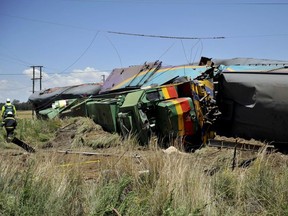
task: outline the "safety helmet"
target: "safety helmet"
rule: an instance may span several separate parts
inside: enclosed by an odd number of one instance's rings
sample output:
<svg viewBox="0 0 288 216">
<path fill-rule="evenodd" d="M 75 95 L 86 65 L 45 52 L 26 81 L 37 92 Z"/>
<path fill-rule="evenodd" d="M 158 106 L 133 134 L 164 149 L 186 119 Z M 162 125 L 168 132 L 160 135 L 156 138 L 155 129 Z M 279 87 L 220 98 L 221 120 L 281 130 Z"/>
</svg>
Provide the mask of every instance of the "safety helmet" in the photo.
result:
<svg viewBox="0 0 288 216">
<path fill-rule="evenodd" d="M 7 98 L 6 101 L 8 104 L 10 102 L 10 98 Z"/>
<path fill-rule="evenodd" d="M 8 111 L 7 114 L 8 115 L 13 115 L 12 111 Z"/>
</svg>

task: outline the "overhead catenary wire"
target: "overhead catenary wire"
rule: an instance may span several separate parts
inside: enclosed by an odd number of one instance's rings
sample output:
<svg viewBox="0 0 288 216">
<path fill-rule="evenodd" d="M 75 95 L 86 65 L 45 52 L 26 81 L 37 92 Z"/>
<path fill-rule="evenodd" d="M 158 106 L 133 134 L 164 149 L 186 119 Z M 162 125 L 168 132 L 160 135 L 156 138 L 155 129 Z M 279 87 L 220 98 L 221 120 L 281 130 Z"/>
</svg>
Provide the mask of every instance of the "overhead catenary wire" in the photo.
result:
<svg viewBox="0 0 288 216">
<path fill-rule="evenodd" d="M 64 72 L 70 68 L 78 62 L 85 54 L 93 44 L 100 31 L 97 31 L 93 37 L 89 45 L 88 46 L 75 61 L 63 70 L 62 72 Z"/>
<path fill-rule="evenodd" d="M 181 40 L 181 43 L 183 51 L 184 54 L 188 64 L 189 64 L 189 62 L 185 49 L 182 38 Z"/>
<path fill-rule="evenodd" d="M 22 20 L 26 20 L 26 21 L 42 23 L 53 25 L 57 26 L 70 28 L 79 29 L 87 31 L 91 31 L 95 32 L 95 29 L 84 28 L 84 27 L 72 25 L 56 22 L 46 21 L 48 20 L 42 20 L 26 17 L 15 15 L 8 14 L 4 13 L 0 13 L 0 15 L 14 18 Z"/>
<path fill-rule="evenodd" d="M 80 26 L 81 25 L 77 26 L 78 25 L 72 26 L 74 23 L 71 22 L 72 25 L 66 25 L 65 26 L 65 22 L 62 21 L 62 25 L 60 20 L 59 20 L 55 22 L 49 22 L 49 19 L 46 20 L 46 21 L 42 18 L 44 21 L 37 19 L 33 19 L 33 13 L 32 12 L 31 17 L 32 19 L 26 19 L 25 17 L 26 15 L 22 17 L 18 16 L 17 18 L 16 16 L 13 18 L 22 19 L 26 22 L 28 21 L 31 22 L 42 22 L 45 26 L 48 25 L 56 25 L 60 26 L 64 28 L 72 28 L 81 30 L 94 31 L 96 30 L 94 29 L 98 27 L 89 26 L 91 27 L 90 29 L 87 25 L 88 28 L 81 28 L 85 26 L 86 25 Z M 193 55 L 190 56 L 189 60 L 191 61 L 193 58 L 194 55 L 194 60 L 199 54 L 199 50 L 197 46 L 197 50 L 193 50 Z M 251 37 L 260 37 L 275 36 L 275 30 L 271 35 L 255 35 Z M 249 35 L 245 36 L 239 36 L 235 35 L 237 36 L 232 37 L 234 36 L 228 37 L 226 35 L 225 39 L 237 38 L 245 37 L 249 37 Z M 184 0 L 177 0 L 179 1 L 173 0 L 167 0 L 167 2 L 174 2 L 178 4 L 178 2 L 181 3 L 186 1 Z M 55 72 L 57 71 L 57 72 L 59 75 L 58 71 L 61 71 L 61 69 L 62 69 L 66 66 L 73 61 L 73 58 L 68 62 L 66 64 L 63 68 L 59 68 L 60 70 L 55 70 L 53 71 Z M 119 2 L 116 0 L 106 0 L 108 1 L 103 0 L 99 0 L 98 2 Z M 143 2 L 151 2 L 151 4 L 156 2 L 160 2 L 162 1 L 152 0 L 144 0 Z M 66 68 L 65 71 L 63 69 L 60 73 L 62 74 L 71 73 Z M 151 35 L 155 35 L 160 32 L 148 31 L 144 32 L 147 33 L 151 33 Z M 139 1 L 141 0 L 134 0 L 136 1 L 130 0 L 124 0 L 124 2 L 141 2 Z M 169 42 L 171 41 L 176 43 L 177 39 L 173 37 L 170 41 L 169 38 L 167 38 Z M 275 1 L 268 3 L 267 4 L 279 4 L 279 1 L 275 0 L 277 1 Z M 47 73 L 50 74 L 52 75 L 50 76 L 46 76 L 48 77 L 46 85 L 49 81 L 49 79 L 54 79 L 52 78 L 51 78 L 53 73 Z M 237 3 L 240 4 L 254 4 L 254 3 L 250 1 L 247 3 Z M 194 4 L 191 2 L 195 2 L 195 1 L 191 1 L 187 0 L 186 2 L 190 4 Z M 199 0 L 197 1 L 196 2 L 196 4 L 201 4 L 203 3 Z M 131 31 L 133 34 L 133 29 L 124 29 L 127 31 Z M 120 31 L 125 30 L 120 28 L 121 29 L 109 29 L 112 30 L 118 30 Z M 4 75 L 0 74 L 1 78 L 5 76 L 10 76 L 7 74 L 8 75 L 2 74 Z M 276 34 L 278 36 L 287 36 L 284 34 Z M 12 74 L 11 76 L 12 78 L 17 77 L 17 75 Z M 89 0 L 84 2 L 88 2 L 92 2 L 95 0 Z M 1 71 L 4 73 L 9 72 L 8 70 L 4 71 L 5 70 Z M 62 76 L 57 76 L 57 74 L 55 77 L 59 79 L 59 77 L 64 77 L 61 75 Z M 280 33 L 282 32 L 283 33 L 283 29 L 279 29 Z M 72 72 L 75 73 L 75 77 L 76 77 L 76 73 L 83 73 L 81 72 Z M 211 4 L 218 4 L 220 3 L 214 2 Z M 180 37 L 182 35 L 184 34 L 179 32 Z M 231 2 L 227 3 L 225 4 L 234 4 Z M 26 65 L 33 65 L 33 63 L 30 63 Z M 21 59 L 20 58 L 20 62 L 19 59 L 17 60 L 20 64 Z M 262 3 L 260 4 L 266 4 L 262 0 Z M 21 78 L 23 77 L 23 74 L 20 74 Z M 247 34 L 251 34 L 251 32 L 247 32 Z M 91 35 L 91 37 L 93 33 L 89 32 Z M 188 56 L 189 58 L 189 52 L 187 52 Z M 203 42 L 206 46 L 205 41 L 203 41 Z M 72 66 L 70 70 L 73 69 L 73 66 Z M 45 80 L 43 80 L 43 82 L 45 81 L 46 82 L 46 77 Z M 78 0 L 80 1 L 78 2 L 83 2 L 83 1 Z M 184 39 L 178 39 L 181 40 L 186 40 Z M 116 55 L 120 56 L 119 53 Z M 123 67 L 122 64 L 121 62 L 121 67 Z M 113 37 L 110 37 L 110 39 L 112 38 L 113 40 Z M 80 53 L 79 53 L 75 55 L 79 55 Z M 96 0 L 94 1 L 96 2 L 98 1 Z M 119 36 L 115 36 L 115 38 L 117 37 Z M 202 39 L 198 39 L 198 41 L 200 40 Z M 37 18 L 35 15 L 34 17 Z M 166 51 L 164 54 L 167 53 Z M 75 58 L 78 56 L 73 57 Z M 193 35 L 194 34 L 190 35 L 193 36 Z M 122 56 L 123 58 L 125 57 L 123 56 Z M 24 63 L 23 60 L 22 63 Z M 49 71 L 51 72 L 53 70 Z M 114 44 L 117 45 L 119 44 Z M 170 48 L 167 50 L 168 51 Z M 187 60 L 187 55 L 186 58 Z M 120 61 L 122 62 L 121 59 Z M 10 71 L 13 72 L 15 71 Z M 204 2 L 203 4 L 205 4 Z M 67 23 L 69 24 L 69 22 Z M 116 35 L 115 33 L 114 35 Z M 112 36 L 111 34 L 110 36 Z M 189 36 L 188 34 L 187 36 Z M 122 37 L 121 35 L 120 37 Z M 79 51 L 81 52 L 81 50 Z M 120 49 L 119 51 L 121 51 Z M 114 40 L 113 41 L 114 43 Z M 86 42 L 87 44 L 87 41 Z M 88 42 L 89 44 L 89 41 Z M 163 53 L 163 50 L 162 51 Z M 196 55 L 197 53 L 197 56 Z M 75 65 L 74 66 L 75 68 Z M 47 71 L 47 68 L 46 69 Z"/>
<path fill-rule="evenodd" d="M 61 73 L 61 74 L 63 77 L 67 77 L 69 73 L 70 74 L 83 74 L 87 73 L 85 74 L 92 73 L 109 73 L 114 69 L 105 69 L 103 70 L 98 70 L 82 71 L 68 71 L 64 73 Z M 28 74 L 20 73 L 0 73 L 0 76 L 28 76 Z M 59 73 L 52 72 L 48 73 L 50 72 L 43 72 L 48 75 L 50 75 L 48 74 L 54 75 Z M 67 75 L 65 76 L 63 76 L 63 74 Z"/>
<path fill-rule="evenodd" d="M 203 5 L 211 4 L 216 5 L 287 5 L 288 3 L 286 2 L 273 1 L 267 2 L 248 2 L 250 1 L 242 2 L 230 2 L 232 1 L 224 2 L 219 2 L 215 1 L 211 3 L 211 2 L 204 1 L 204 2 L 200 0 L 196 1 L 186 0 L 165 0 L 165 4 L 168 3 L 184 4 Z M 140 4 L 145 3 L 157 4 L 161 4 L 164 2 L 161 0 L 121 0 L 121 3 L 136 3 Z M 82 3 L 86 2 L 93 3 L 119 3 L 119 0 L 85 0 L 87 1 L 79 0 L 74 0 L 72 1 L 77 1 Z"/>
<path fill-rule="evenodd" d="M 100 31 L 97 31 L 92 39 L 92 40 L 88 46 L 75 61 L 71 64 L 65 68 L 65 69 L 58 73 L 57 74 L 60 74 L 64 72 L 70 68 L 78 62 L 85 54 L 93 44 L 98 35 Z M 51 80 L 53 77 L 50 77 Z M 54 75 L 56 76 L 56 74 Z"/>
<path fill-rule="evenodd" d="M 13 61 L 11 62 L 16 63 L 14 62 L 18 63 L 16 64 L 25 65 L 23 66 L 32 65 L 30 64 L 29 63 L 22 60 L 21 59 L 9 56 L 3 56 L 3 54 L 0 54 L 0 61 L 3 61 L 4 58 L 6 62 L 8 58 L 9 61 Z"/>
<path fill-rule="evenodd" d="M 201 46 L 200 57 L 202 55 L 203 49 L 203 45 L 202 40 L 200 40 Z M 198 52 L 198 46 L 197 49 L 192 62 L 195 62 L 196 56 L 196 55 Z"/>
<path fill-rule="evenodd" d="M 160 60 L 171 48 L 175 45 L 176 41 L 168 47 L 160 56 L 158 59 Z"/>
<path fill-rule="evenodd" d="M 198 40 L 207 39 L 211 40 L 218 39 L 230 39 L 241 38 L 258 37 L 262 37 L 283 36 L 288 36 L 288 34 L 276 34 L 254 35 L 239 35 L 233 36 L 205 37 L 194 37 L 174 36 L 160 35 L 144 34 L 132 33 L 113 31 L 105 31 L 111 34 L 117 34 L 135 36 L 150 37 L 159 38 L 170 39 L 191 40 Z M 78 26 L 69 25 L 55 22 L 51 22 L 43 20 L 34 19 L 6 14 L 0 13 L 0 15 L 3 15 L 12 17 L 24 20 L 36 22 L 40 22 L 48 24 L 56 25 L 64 27 L 75 28 L 81 29 L 84 30 L 95 31 L 95 29 L 91 29 L 85 28 Z M 77 63 L 81 57 L 82 57 L 92 44 L 100 30 L 97 30 L 97 32 L 88 48 L 71 64 L 66 68 L 57 74 L 63 73 L 68 69 Z M 266 3 L 262 2 L 262 3 L 247 2 L 245 3 L 236 3 L 239 4 L 283 4 L 279 2 L 272 2 Z M 116 49 L 116 47 L 112 44 L 113 47 L 116 51 L 122 68 L 122 61 L 120 57 L 119 53 Z M 22 62 L 23 63 L 25 62 L 24 61 L 17 59 L 17 60 Z M 228 3 L 226 4 L 230 4 L 232 3 Z M 110 42 L 111 44 L 111 39 Z M 187 55 L 186 58 L 187 60 Z"/>
<path fill-rule="evenodd" d="M 85 54 L 93 44 L 98 35 L 100 31 L 97 31 L 92 39 L 92 40 L 88 46 L 74 62 L 68 66 L 63 70 L 61 72 L 55 73 L 45 73 L 48 74 L 52 74 L 54 75 L 45 80 L 42 81 L 45 82 L 46 82 L 52 79 L 56 76 L 60 74 L 64 73 L 70 68 L 78 62 Z M 1 74 L 0 72 L 0 76 L 11 76 L 9 75 L 16 76 L 21 76 L 26 75 L 27 77 L 27 74 L 19 73 L 3 73 Z M 25 86 L 25 87 L 13 89 L 16 90 L 20 90 L 30 88 L 30 86 Z M 84 73 L 82 72 L 66 72 L 69 73 Z M 90 71 L 88 72 L 92 72 L 94 71 Z"/>
<path fill-rule="evenodd" d="M 192 56 L 194 47 L 201 41 L 200 39 L 191 47 L 190 54 L 190 59 L 189 57 L 190 63 L 192 63 Z M 193 59 L 193 61 L 194 61 L 194 60 Z"/>
<path fill-rule="evenodd" d="M 157 35 L 143 34 L 133 33 L 121 32 L 111 31 L 107 31 L 107 33 L 113 34 L 117 34 L 131 36 L 149 37 L 159 38 L 170 39 L 175 39 L 186 40 L 190 40 L 207 39 L 211 40 L 218 39 L 225 39 L 225 37 L 224 36 L 220 36 L 204 37 L 191 37 L 179 36 L 175 36 Z"/>
<path fill-rule="evenodd" d="M 123 67 L 121 58 L 118 51 L 116 47 L 112 42 L 110 38 L 107 36 L 106 37 L 106 38 L 109 42 L 115 51 L 119 59 L 121 67 Z"/>
<path fill-rule="evenodd" d="M 210 40 L 221 39 L 229 39 L 238 38 L 267 37 L 284 36 L 288 36 L 288 33 L 265 34 L 251 35 L 242 35 L 220 36 L 202 37 L 198 37 L 178 36 L 156 35 L 146 34 L 132 33 L 117 31 L 106 30 L 102 30 L 90 28 L 85 28 L 81 26 L 72 25 L 61 23 L 55 22 L 51 22 L 46 20 L 42 20 L 31 18 L 20 16 L 13 15 L 4 13 L 0 13 L 0 15 L 28 21 L 43 23 L 47 24 L 60 26 L 64 27 L 77 29 L 89 31 L 106 32 L 112 34 L 118 34 L 134 36 L 151 37 L 161 38 L 172 39 L 180 39 L 187 40 L 206 39 Z M 230 3 L 225 2 L 227 3 L 215 3 L 217 4 L 221 4 L 234 5 L 232 4 L 241 5 L 288 5 L 288 3 L 280 2 L 240 2 L 236 3 L 228 2 Z M 208 4 L 206 3 L 201 3 L 199 2 L 195 4 Z M 106 2 L 106 0 L 105 1 L 102 2 Z"/>
</svg>

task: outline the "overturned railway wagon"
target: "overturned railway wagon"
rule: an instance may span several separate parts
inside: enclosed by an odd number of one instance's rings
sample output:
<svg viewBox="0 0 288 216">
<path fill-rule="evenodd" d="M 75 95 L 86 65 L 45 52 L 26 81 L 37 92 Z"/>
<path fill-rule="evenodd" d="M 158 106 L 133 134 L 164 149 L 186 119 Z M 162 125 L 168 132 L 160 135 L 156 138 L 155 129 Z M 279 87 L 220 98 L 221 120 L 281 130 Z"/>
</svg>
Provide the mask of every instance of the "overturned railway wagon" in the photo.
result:
<svg viewBox="0 0 288 216">
<path fill-rule="evenodd" d="M 253 139 L 270 142 L 279 147 L 284 147 L 288 142 L 288 134 L 286 131 L 288 124 L 288 69 L 285 64 L 269 64 L 238 66 L 240 65 L 227 66 L 222 70 L 218 80 L 218 85 L 217 104 L 222 114 L 217 125 L 217 133 L 223 135 L 230 137 L 241 137 L 247 139 Z"/>
<path fill-rule="evenodd" d="M 164 145 L 174 139 L 179 138 L 183 141 L 184 146 L 188 149 L 200 144 L 211 135 L 209 128 L 213 119 L 208 119 L 208 116 L 213 116 L 213 100 L 207 93 L 202 82 L 190 81 L 181 83 L 165 85 L 164 86 L 145 89 L 141 89 L 120 93 L 111 98 L 100 97 L 90 98 L 81 104 L 86 110 L 87 116 L 93 119 L 96 123 L 101 125 L 107 131 L 120 133 L 125 136 L 136 135 L 141 144 L 147 144 L 152 134 L 157 135 L 160 143 Z M 61 113 L 61 117 L 68 116 L 78 116 L 79 104 L 66 111 Z M 202 109 L 204 102 L 206 105 L 204 110 Z"/>
<path fill-rule="evenodd" d="M 50 88 L 35 92 L 29 97 L 29 101 L 33 104 L 34 109 L 37 113 L 42 110 L 47 109 L 54 107 L 54 106 L 59 107 L 59 105 L 55 105 L 55 101 L 64 100 L 73 99 L 84 99 L 91 95 L 95 95 L 98 94 L 101 88 L 102 84 L 98 83 L 87 83 L 85 84 L 77 85 L 62 87 L 58 87 Z M 65 106 L 69 104 L 65 102 Z M 61 108 L 63 106 L 61 105 L 60 105 Z"/>
<path fill-rule="evenodd" d="M 46 117 L 86 116 L 92 118 L 96 123 L 101 125 L 107 131 L 120 133 L 125 136 L 132 134 L 136 135 L 142 144 L 147 144 L 152 134 L 157 135 L 160 144 L 164 144 L 176 138 L 181 140 L 187 149 L 204 144 L 216 134 L 232 137 L 252 138 L 263 141 L 272 142 L 282 148 L 288 141 L 286 130 L 288 123 L 288 92 L 288 76 L 287 62 L 255 59 L 241 59 L 219 60 L 212 61 L 204 56 L 198 65 L 164 66 L 158 61 L 125 68 L 114 69 L 109 76 L 97 94 L 92 94 L 84 100 L 67 100 L 66 106 L 41 110 L 37 113 L 41 116 Z"/>
</svg>

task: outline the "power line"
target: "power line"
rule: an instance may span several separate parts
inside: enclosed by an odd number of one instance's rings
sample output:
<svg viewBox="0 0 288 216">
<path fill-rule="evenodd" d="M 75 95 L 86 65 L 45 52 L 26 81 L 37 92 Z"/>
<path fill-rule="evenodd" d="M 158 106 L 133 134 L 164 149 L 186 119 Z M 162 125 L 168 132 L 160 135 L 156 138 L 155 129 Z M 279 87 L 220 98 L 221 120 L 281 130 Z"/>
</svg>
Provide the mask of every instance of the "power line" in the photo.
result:
<svg viewBox="0 0 288 216">
<path fill-rule="evenodd" d="M 186 54 L 183 42 L 181 39 L 181 43 L 184 55 L 186 59 L 188 64 L 189 64 L 189 61 Z"/>
<path fill-rule="evenodd" d="M 110 43 L 111 45 L 114 49 L 119 59 L 121 67 L 123 67 L 121 58 L 118 51 L 115 46 L 109 38 L 109 37 L 106 36 L 106 38 Z"/>
<path fill-rule="evenodd" d="M 191 64 L 192 60 L 193 48 L 202 40 L 198 40 L 191 48 L 190 53 L 190 58 L 189 59 Z M 194 56 L 195 59 L 196 55 L 196 53 Z M 194 58 L 193 61 L 194 63 Z M 197 54 L 197 51 L 196 52 Z"/>
<path fill-rule="evenodd" d="M 17 57 L 17 58 L 6 55 L 6 56 L 0 53 L 0 58 L 3 58 L 1 59 L 5 58 L 11 61 L 17 62 L 18 64 L 25 65 L 26 66 L 30 64 L 30 63 L 24 61 Z"/>
<path fill-rule="evenodd" d="M 135 33 L 119 32 L 111 31 L 107 31 L 107 33 L 114 34 L 126 35 L 130 36 L 134 36 L 149 37 L 159 38 L 172 39 L 190 40 L 209 39 L 207 40 L 221 39 L 225 39 L 225 37 L 224 36 L 208 37 L 189 37 L 177 36 L 173 36 L 157 35 L 153 35 L 141 34 Z"/>
<path fill-rule="evenodd" d="M 109 73 L 114 69 L 107 69 L 103 70 L 99 70 L 83 71 L 70 71 L 61 73 L 63 75 L 64 74 L 78 74 L 83 73 L 81 74 L 88 73 L 92 73 L 96 72 L 101 73 Z M 30 74 L 16 73 L 0 73 L 0 76 L 26 76 Z M 45 74 L 50 75 L 48 74 L 53 75 L 60 74 L 60 73 L 54 72 L 55 73 L 49 72 L 45 72 Z"/>
<path fill-rule="evenodd" d="M 62 71 L 63 72 L 64 72 L 70 68 L 80 60 L 89 49 L 91 47 L 100 31 L 97 31 L 92 40 L 88 46 L 76 60 Z"/>
<path fill-rule="evenodd" d="M 174 46 L 177 41 L 173 41 L 175 42 L 169 46 L 163 53 L 163 55 L 162 53 L 158 59 L 160 60 L 170 49 Z"/>
<path fill-rule="evenodd" d="M 19 16 L 13 15 L 2 13 L 0 13 L 0 15 L 14 18 L 23 20 L 35 22 L 48 24 L 53 25 L 64 27 L 78 29 L 89 31 L 95 31 L 95 29 L 83 28 L 85 27 L 71 25 L 67 24 L 60 23 L 47 21 L 46 20 L 42 20 L 31 18 Z"/>
<path fill-rule="evenodd" d="M 245 38 L 251 38 L 264 37 L 268 37 L 283 36 L 287 37 L 288 35 L 288 33 L 279 33 L 281 34 L 277 33 L 279 34 L 267 34 L 251 35 L 245 35 L 231 36 L 227 36 L 224 38 L 229 39 Z"/>
<path fill-rule="evenodd" d="M 92 40 L 88 46 L 76 60 L 71 64 L 63 70 L 62 71 L 57 74 L 59 74 L 63 73 L 70 68 L 80 60 L 89 49 L 91 47 L 100 31 L 97 31 Z M 52 76 L 50 79 L 53 78 Z"/>
<path fill-rule="evenodd" d="M 200 1 L 182 0 L 165 0 L 165 4 L 170 3 L 182 4 L 184 3 L 196 5 L 241 5 L 239 4 L 248 5 L 252 4 L 255 5 L 287 5 L 288 3 L 284 2 L 276 2 L 270 1 L 272 2 L 240 2 L 229 2 L 231 1 L 223 2 L 217 2 L 215 1 L 211 3 L 212 2 L 203 1 L 205 2 L 198 0 Z M 163 4 L 163 0 L 121 0 L 121 4 L 124 3 L 139 3 L 137 4 L 145 3 L 158 4 Z M 87 1 L 79 0 L 69 0 L 71 1 L 85 3 L 119 3 L 119 0 L 85 0 Z"/>
<path fill-rule="evenodd" d="M 191 37 L 177 36 L 155 35 L 132 33 L 114 31 L 96 30 L 97 29 L 84 28 L 80 26 L 77 26 L 60 23 L 43 20 L 36 19 L 19 16 L 12 15 L 8 14 L 0 13 L 0 15 L 5 16 L 11 17 L 24 20 L 35 22 L 43 23 L 60 26 L 65 27 L 78 29 L 90 31 L 98 31 L 97 34 L 101 31 L 106 32 L 112 34 L 128 35 L 132 36 L 153 37 L 159 38 L 174 39 L 192 40 L 203 39 L 211 40 L 220 39 L 242 38 L 257 37 L 266 37 L 283 36 L 287 36 L 288 34 L 287 33 L 269 34 L 257 35 L 231 36 L 227 36 L 205 37 Z M 220 4 L 229 5 L 288 5 L 288 3 L 278 2 L 243 2 L 235 3 L 228 2 L 224 3 L 209 3 L 210 6 L 212 4 L 217 4 L 222 5 Z M 193 2 L 196 4 L 209 4 L 207 3 L 203 2 Z M 118 0 L 114 1 L 117 2 Z M 134 4 L 134 1 L 130 1 L 133 2 Z"/>
<path fill-rule="evenodd" d="M 11 76 L 9 75 L 14 76 L 26 76 L 26 74 L 22 74 L 12 73 L 13 74 L 7 73 L 0 73 L 0 76 Z"/>
</svg>

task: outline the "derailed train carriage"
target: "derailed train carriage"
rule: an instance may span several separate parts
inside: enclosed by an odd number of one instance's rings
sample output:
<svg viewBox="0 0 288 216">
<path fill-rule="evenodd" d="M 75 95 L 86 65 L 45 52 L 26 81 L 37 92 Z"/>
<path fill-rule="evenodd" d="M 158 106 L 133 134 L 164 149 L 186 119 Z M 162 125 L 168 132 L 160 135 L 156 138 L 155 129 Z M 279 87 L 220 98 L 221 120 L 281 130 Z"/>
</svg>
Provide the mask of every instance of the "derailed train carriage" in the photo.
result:
<svg viewBox="0 0 288 216">
<path fill-rule="evenodd" d="M 217 97 L 216 99 L 221 115 L 215 126 L 217 130 L 217 134 L 223 135 L 229 137 L 240 137 L 246 139 L 254 139 L 267 142 L 275 146 L 280 149 L 284 149 L 288 147 L 288 135 L 287 131 L 288 121 L 288 62 L 265 60 L 243 59 L 238 60 L 241 64 L 235 64 L 227 66 L 222 66 L 218 78 Z M 232 63 L 228 61 L 226 64 Z M 245 60 L 246 64 L 242 63 Z"/>
<path fill-rule="evenodd" d="M 249 59 L 236 59 L 223 62 L 218 60 L 212 62 L 210 58 L 202 58 L 198 65 L 164 66 L 158 61 L 126 68 L 114 69 L 97 94 L 92 95 L 84 100 L 67 100 L 67 105 L 38 111 L 39 116 L 49 117 L 84 116 L 90 117 L 107 131 L 120 133 L 125 136 L 132 134 L 136 135 L 141 144 L 147 144 L 152 135 L 156 135 L 160 144 L 165 144 L 175 139 L 181 140 L 185 148 L 190 150 L 208 142 L 207 140 L 218 134 L 230 137 L 241 137 L 247 139 L 253 138 L 258 140 L 272 142 L 281 147 L 288 141 L 286 133 L 287 120 L 288 86 L 286 62 Z"/>
</svg>

